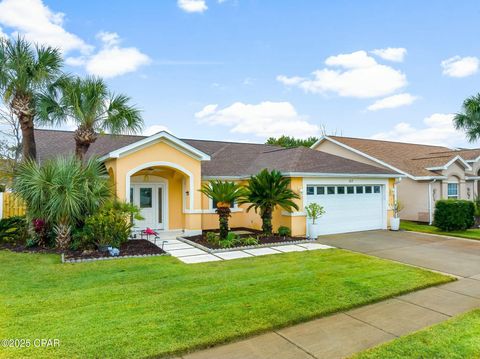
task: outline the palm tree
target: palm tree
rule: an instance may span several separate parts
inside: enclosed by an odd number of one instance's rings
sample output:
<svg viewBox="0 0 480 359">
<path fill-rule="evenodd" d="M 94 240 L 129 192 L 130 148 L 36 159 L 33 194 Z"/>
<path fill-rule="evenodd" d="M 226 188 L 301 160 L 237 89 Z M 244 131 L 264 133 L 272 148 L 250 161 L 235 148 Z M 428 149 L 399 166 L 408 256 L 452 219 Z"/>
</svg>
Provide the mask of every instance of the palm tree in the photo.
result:
<svg viewBox="0 0 480 359">
<path fill-rule="evenodd" d="M 228 222 L 231 215 L 231 205 L 245 194 L 244 188 L 238 184 L 233 182 L 214 180 L 212 180 L 202 186 L 203 187 L 199 190 L 204 194 L 216 202 L 216 212 L 219 217 L 220 238 L 224 239 L 228 236 L 229 226 Z"/>
<path fill-rule="evenodd" d="M 60 157 L 47 161 L 41 165 L 32 160 L 23 161 L 20 165 L 13 185 L 14 191 L 25 201 L 27 208 L 27 216 L 31 219 L 43 219 L 55 230 L 57 246 L 64 249 L 69 245 L 71 228 L 83 220 L 89 215 L 94 213 L 105 203 L 112 198 L 112 193 L 104 167 L 96 158 L 92 158 L 84 164 L 74 156 Z"/>
<path fill-rule="evenodd" d="M 461 129 L 466 132 L 466 136 L 469 142 L 474 142 L 480 138 L 480 92 L 478 95 L 472 96 L 468 98 L 463 102 L 462 107 L 463 113 L 457 113 L 454 118 L 453 122 L 456 129 Z"/>
<path fill-rule="evenodd" d="M 39 117 L 45 123 L 58 125 L 73 120 L 77 126 L 74 136 L 76 144 L 75 152 L 77 157 L 83 160 L 91 144 L 95 142 L 99 133 L 106 132 L 113 134 L 136 133 L 143 127 L 143 121 L 139 109 L 129 104 L 130 98 L 124 95 L 115 95 L 109 91 L 105 82 L 100 78 L 91 77 L 85 78 L 62 76 L 49 90 L 42 95 L 39 101 Z"/>
<path fill-rule="evenodd" d="M 59 50 L 51 47 L 41 46 L 33 46 L 24 39 L 19 37 L 15 40 L 0 39 L 0 92 L 3 98 L 19 121 L 22 134 L 22 153 L 24 159 L 36 159 L 36 150 L 34 134 L 34 121 L 36 113 L 35 109 L 38 96 L 48 85 L 55 81 L 60 74 L 63 62 L 61 54 Z"/>
<path fill-rule="evenodd" d="M 240 201 L 240 203 L 251 203 L 247 210 L 248 211 L 253 208 L 260 211 L 260 215 L 262 219 L 262 231 L 268 235 L 272 234 L 272 217 L 274 209 L 278 206 L 289 212 L 293 209 L 298 210 L 298 205 L 292 200 L 301 198 L 294 191 L 290 189 L 290 179 L 283 176 L 279 171 L 273 170 L 270 173 L 266 168 L 258 174 L 250 177 L 246 190 L 246 195 Z"/>
</svg>

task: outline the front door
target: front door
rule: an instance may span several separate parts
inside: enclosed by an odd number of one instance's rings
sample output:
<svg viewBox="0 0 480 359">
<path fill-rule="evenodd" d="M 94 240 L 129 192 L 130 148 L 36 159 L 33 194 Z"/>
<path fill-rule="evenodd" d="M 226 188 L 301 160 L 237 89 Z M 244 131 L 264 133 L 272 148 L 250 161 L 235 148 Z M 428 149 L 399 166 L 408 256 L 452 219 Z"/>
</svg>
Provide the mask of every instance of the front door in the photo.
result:
<svg viewBox="0 0 480 359">
<path fill-rule="evenodd" d="M 135 221 L 135 227 L 146 228 L 148 227 L 154 229 L 164 229 L 165 201 L 165 184 L 136 184 L 131 186 L 131 202 L 138 206 L 140 208 L 141 214 L 144 219 Z"/>
</svg>

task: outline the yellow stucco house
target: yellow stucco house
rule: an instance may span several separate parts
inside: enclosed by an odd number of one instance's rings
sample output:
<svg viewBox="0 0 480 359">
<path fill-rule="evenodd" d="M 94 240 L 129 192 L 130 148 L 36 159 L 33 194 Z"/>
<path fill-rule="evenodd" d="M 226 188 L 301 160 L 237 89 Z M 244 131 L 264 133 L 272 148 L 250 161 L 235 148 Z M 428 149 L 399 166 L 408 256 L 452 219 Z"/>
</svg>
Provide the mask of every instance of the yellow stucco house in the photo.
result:
<svg viewBox="0 0 480 359">
<path fill-rule="evenodd" d="M 299 211 L 290 213 L 279 209 L 274 212 L 273 225 L 275 231 L 280 225 L 290 227 L 293 235 L 307 235 L 307 220 L 304 208 L 308 203 L 317 202 L 326 208 L 326 213 L 320 220 L 323 234 L 387 228 L 395 193 L 394 186 L 397 178 L 404 176 L 390 169 L 371 165 L 308 148 L 287 149 L 271 145 L 187 139 L 180 139 L 163 131 L 151 136 L 123 136 L 102 135 L 90 148 L 86 156 L 98 156 L 105 165 L 119 199 L 137 204 L 141 209 L 144 220 L 135 223 L 136 227 L 168 231 L 182 231 L 188 234 L 196 234 L 202 230 L 218 228 L 218 218 L 215 212 L 215 204 L 199 191 L 204 182 L 213 179 L 229 180 L 244 183 L 253 175 L 265 168 L 278 170 L 291 179 L 291 189 L 300 195 L 298 202 Z M 74 148 L 73 131 L 35 130 L 38 157 L 40 161 L 56 155 L 72 153 Z M 247 212 L 246 207 L 233 204 L 231 227 L 261 228 L 261 217 L 253 211 Z"/>
</svg>

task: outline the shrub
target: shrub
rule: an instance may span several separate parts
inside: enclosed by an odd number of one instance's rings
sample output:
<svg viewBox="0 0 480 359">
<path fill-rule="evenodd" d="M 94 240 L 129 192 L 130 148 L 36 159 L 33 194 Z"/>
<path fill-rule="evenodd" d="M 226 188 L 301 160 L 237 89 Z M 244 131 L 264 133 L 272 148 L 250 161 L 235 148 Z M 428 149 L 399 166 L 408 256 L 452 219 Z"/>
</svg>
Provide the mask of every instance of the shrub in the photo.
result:
<svg viewBox="0 0 480 359">
<path fill-rule="evenodd" d="M 280 226 L 278 229 L 278 235 L 284 237 L 291 236 L 291 229 L 289 227 L 285 226 Z"/>
<path fill-rule="evenodd" d="M 140 215 L 140 210 L 132 204 L 116 201 L 105 204 L 96 214 L 89 216 L 86 220 L 82 231 L 78 233 L 75 237 L 77 241 L 81 241 L 83 247 L 87 247 L 95 244 L 97 247 L 110 246 L 118 248 L 130 238 L 131 228 L 133 227 L 132 216 L 136 219 L 142 219 Z"/>
<path fill-rule="evenodd" d="M 434 216 L 434 226 L 435 226 L 444 231 L 461 230 L 466 230 L 474 225 L 474 220 L 475 206 L 473 202 L 464 200 L 459 200 L 449 199 L 447 200 L 440 200 L 436 202 Z"/>
<path fill-rule="evenodd" d="M 16 216 L 12 217 L 6 218 L 0 220 L 0 242 L 6 242 L 16 244 L 22 244 L 26 242 L 28 235 L 28 229 L 26 218 L 23 216 Z"/>
<path fill-rule="evenodd" d="M 219 242 L 221 248 L 230 248 L 235 246 L 240 243 L 241 243 L 240 240 L 239 236 L 235 233 L 233 232 L 229 232 L 225 238 L 226 239 L 221 239 Z"/>
<path fill-rule="evenodd" d="M 27 216 L 31 219 L 42 218 L 47 223 L 47 227 L 54 229 L 58 247 L 65 248 L 70 240 L 71 228 L 83 222 L 86 217 L 94 213 L 106 202 L 111 199 L 112 193 L 103 164 L 93 157 L 84 163 L 74 157 L 58 157 L 39 164 L 30 160 L 25 161 L 20 164 L 13 183 L 14 191 L 25 201 L 27 208 Z"/>
<path fill-rule="evenodd" d="M 247 237 L 240 239 L 241 244 L 244 246 L 249 246 L 258 245 L 259 242 L 258 239 L 252 236 L 248 236 L 250 237 Z"/>
<path fill-rule="evenodd" d="M 219 243 L 219 236 L 214 232 L 207 232 L 206 234 L 206 238 L 207 242 L 213 245 L 218 245 Z"/>
</svg>

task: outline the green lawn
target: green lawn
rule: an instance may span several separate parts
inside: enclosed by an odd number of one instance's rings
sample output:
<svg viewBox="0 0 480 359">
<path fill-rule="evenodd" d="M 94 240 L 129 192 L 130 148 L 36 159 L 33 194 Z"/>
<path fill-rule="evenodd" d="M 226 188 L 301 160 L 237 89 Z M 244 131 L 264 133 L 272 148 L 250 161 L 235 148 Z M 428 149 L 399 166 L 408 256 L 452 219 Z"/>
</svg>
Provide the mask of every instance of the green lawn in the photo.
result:
<svg viewBox="0 0 480 359">
<path fill-rule="evenodd" d="M 415 222 L 407 221 L 402 220 L 401 223 L 400 228 L 404 230 L 414 231 L 428 233 L 451 236 L 476 240 L 480 240 L 480 229 L 470 229 L 463 231 L 458 231 L 444 232 L 433 226 L 426 224 L 420 224 Z"/>
<path fill-rule="evenodd" d="M 356 359 L 372 359 L 376 358 L 381 359 L 387 358 L 391 359 L 416 358 L 442 358 L 449 359 L 480 358 L 480 310 L 476 310 L 457 317 L 445 322 L 407 336 L 399 338 L 378 347 L 368 350 L 354 357 Z"/>
<path fill-rule="evenodd" d="M 327 250 L 280 254 L 261 257 L 191 265 L 184 264 L 172 257 L 157 257 L 71 264 L 61 264 L 57 255 L 22 254 L 0 251 L 0 338 L 59 338 L 62 344 L 57 349 L 0 349 L 0 357 L 104 357 L 127 358 L 165 355 L 183 352 L 288 325 L 428 286 L 452 280 L 440 274 L 342 250 Z"/>
</svg>

